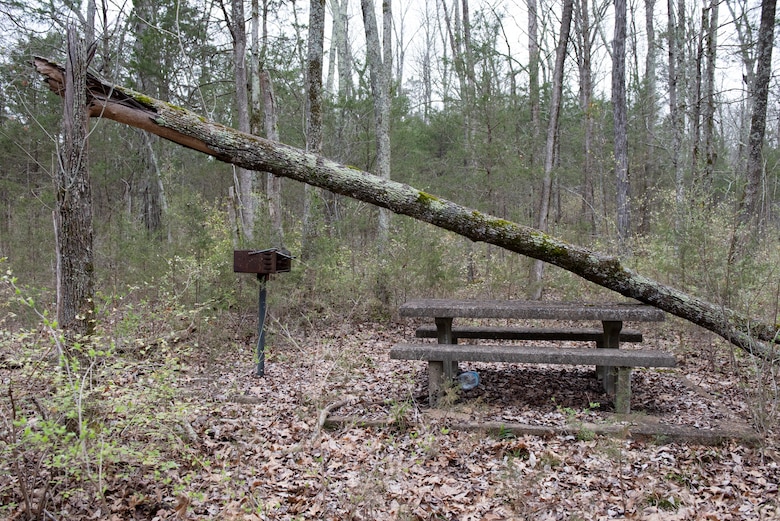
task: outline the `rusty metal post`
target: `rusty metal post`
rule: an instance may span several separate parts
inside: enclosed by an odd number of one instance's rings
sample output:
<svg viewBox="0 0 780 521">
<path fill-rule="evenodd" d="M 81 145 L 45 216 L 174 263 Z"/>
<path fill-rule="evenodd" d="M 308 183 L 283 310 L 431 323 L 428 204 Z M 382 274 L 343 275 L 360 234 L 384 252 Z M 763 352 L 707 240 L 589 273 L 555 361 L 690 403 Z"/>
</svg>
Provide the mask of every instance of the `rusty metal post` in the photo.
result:
<svg viewBox="0 0 780 521">
<path fill-rule="evenodd" d="M 266 289 L 270 274 L 291 271 L 291 263 L 292 257 L 288 251 L 275 248 L 261 250 L 234 250 L 234 272 L 247 273 L 256 273 L 259 283 L 258 308 L 258 336 L 256 352 L 256 376 L 264 377 L 265 361 L 265 354 L 264 350 L 265 344 L 266 296 Z"/>
<path fill-rule="evenodd" d="M 265 354 L 264 350 L 265 342 L 265 330 L 266 306 L 266 290 L 269 274 L 258 273 L 257 276 L 259 283 L 258 310 L 258 337 L 256 353 L 257 360 L 256 367 L 256 375 L 260 377 L 264 377 L 265 359 Z"/>
</svg>

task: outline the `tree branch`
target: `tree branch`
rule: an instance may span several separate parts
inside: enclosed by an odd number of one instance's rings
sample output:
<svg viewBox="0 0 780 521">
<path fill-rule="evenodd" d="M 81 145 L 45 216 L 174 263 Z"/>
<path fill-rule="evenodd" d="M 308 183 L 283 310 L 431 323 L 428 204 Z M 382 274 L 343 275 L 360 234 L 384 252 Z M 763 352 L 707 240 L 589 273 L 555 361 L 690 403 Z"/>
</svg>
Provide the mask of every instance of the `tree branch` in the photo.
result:
<svg viewBox="0 0 780 521">
<path fill-rule="evenodd" d="M 535 229 L 504 220 L 426 193 L 408 185 L 384 179 L 302 150 L 245 133 L 208 120 L 192 112 L 123 87 L 108 84 L 91 74 L 87 82 L 89 114 L 93 117 L 103 117 L 148 131 L 174 142 L 243 168 L 267 172 L 316 186 L 403 214 L 464 236 L 474 241 L 486 242 L 557 266 L 594 283 L 692 322 L 713 332 L 750 353 L 774 360 L 780 325 L 761 322 L 713 304 L 643 276 L 623 266 L 618 258 L 603 255 L 563 241 Z M 46 59 L 37 57 L 32 62 L 54 93 L 63 96 L 63 67 Z"/>
</svg>

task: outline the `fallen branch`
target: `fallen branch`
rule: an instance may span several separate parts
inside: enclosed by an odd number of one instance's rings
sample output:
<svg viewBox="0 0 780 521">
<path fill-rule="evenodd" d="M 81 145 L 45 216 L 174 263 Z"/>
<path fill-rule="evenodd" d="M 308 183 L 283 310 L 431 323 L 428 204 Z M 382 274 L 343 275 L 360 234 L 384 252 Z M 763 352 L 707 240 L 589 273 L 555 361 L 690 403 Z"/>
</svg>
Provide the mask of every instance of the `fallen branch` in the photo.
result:
<svg viewBox="0 0 780 521">
<path fill-rule="evenodd" d="M 311 441 L 314 442 L 319 435 L 322 428 L 326 423 L 329 415 L 332 411 L 340 408 L 354 401 L 354 397 L 349 397 L 342 400 L 330 404 L 321 410 L 319 416 L 317 424 L 311 437 Z"/>
<path fill-rule="evenodd" d="M 736 440 L 747 446 L 758 446 L 761 441 L 760 435 L 749 429 L 729 426 L 708 430 L 693 427 L 645 421 L 637 417 L 631 425 L 599 424 L 584 423 L 575 425 L 553 426 L 536 425 L 520 423 L 464 421 L 448 423 L 447 428 L 458 431 L 481 432 L 504 436 L 511 435 L 517 437 L 529 435 L 545 438 L 570 435 L 584 429 L 596 435 L 621 439 L 632 439 L 650 441 L 678 442 L 708 445 L 721 445 L 730 440 Z M 328 419 L 326 425 L 334 427 L 346 427 L 355 425 L 362 427 L 387 428 L 397 425 L 392 418 L 382 419 L 365 419 L 358 416 L 333 416 Z"/>
<path fill-rule="evenodd" d="M 289 178 L 376 205 L 459 234 L 472 240 L 486 242 L 554 265 L 622 295 L 656 307 L 707 329 L 750 353 L 775 361 L 780 324 L 762 322 L 721 307 L 645 277 L 623 266 L 618 258 L 604 255 L 568 243 L 537 230 L 468 208 L 423 192 L 408 185 L 384 179 L 289 146 L 244 133 L 208 120 L 190 111 L 144 95 L 130 89 L 109 84 L 90 74 L 87 80 L 88 113 L 93 117 L 102 117 L 139 128 L 237 166 Z M 36 70 L 43 75 L 51 90 L 61 96 L 64 92 L 64 68 L 44 58 L 36 57 L 33 61 Z"/>
</svg>

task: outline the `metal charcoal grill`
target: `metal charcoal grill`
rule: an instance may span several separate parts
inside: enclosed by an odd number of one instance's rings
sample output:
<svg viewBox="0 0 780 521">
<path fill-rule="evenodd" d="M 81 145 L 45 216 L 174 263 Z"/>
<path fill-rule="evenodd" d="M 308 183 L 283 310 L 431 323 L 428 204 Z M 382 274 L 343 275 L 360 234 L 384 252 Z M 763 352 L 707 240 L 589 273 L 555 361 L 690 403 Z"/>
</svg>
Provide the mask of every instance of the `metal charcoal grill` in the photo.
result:
<svg viewBox="0 0 780 521">
<path fill-rule="evenodd" d="M 265 329 L 267 286 L 268 279 L 271 274 L 291 271 L 291 262 L 293 258 L 288 251 L 276 247 L 262 250 L 234 250 L 233 271 L 239 273 L 256 273 L 259 283 L 258 306 L 258 339 L 256 353 L 257 357 L 256 376 L 264 376 L 265 362 Z"/>
</svg>

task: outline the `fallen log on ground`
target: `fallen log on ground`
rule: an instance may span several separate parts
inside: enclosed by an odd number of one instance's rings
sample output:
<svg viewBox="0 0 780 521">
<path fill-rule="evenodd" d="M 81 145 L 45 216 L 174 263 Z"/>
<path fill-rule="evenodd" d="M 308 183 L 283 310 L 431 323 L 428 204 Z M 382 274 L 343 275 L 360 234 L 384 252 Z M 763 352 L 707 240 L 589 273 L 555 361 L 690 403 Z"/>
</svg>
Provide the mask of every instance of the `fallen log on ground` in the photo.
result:
<svg viewBox="0 0 780 521">
<path fill-rule="evenodd" d="M 87 81 L 87 109 L 90 117 L 102 117 L 145 130 L 179 144 L 210 155 L 222 161 L 252 170 L 269 172 L 376 205 L 459 234 L 474 241 L 485 242 L 552 264 L 599 285 L 687 320 L 719 335 L 736 346 L 767 359 L 775 360 L 775 346 L 780 334 L 780 325 L 758 321 L 645 277 L 625 267 L 617 257 L 603 255 L 563 241 L 538 230 L 492 216 L 421 191 L 405 184 L 379 178 L 371 174 L 295 148 L 245 133 L 208 120 L 193 112 L 147 96 L 131 89 L 110 84 L 90 74 Z M 64 67 L 44 58 L 36 57 L 32 62 L 54 93 L 64 95 Z"/>
</svg>

